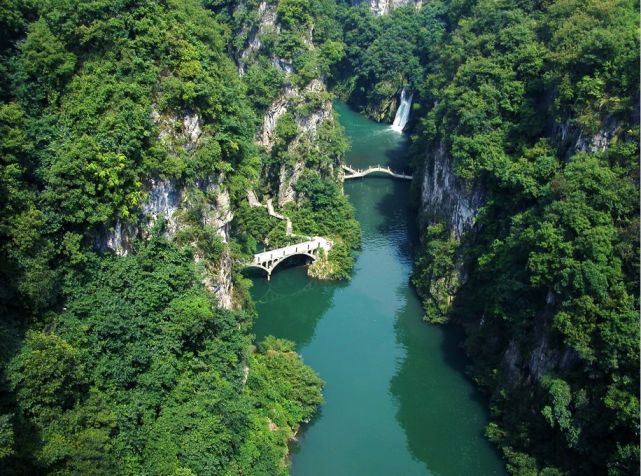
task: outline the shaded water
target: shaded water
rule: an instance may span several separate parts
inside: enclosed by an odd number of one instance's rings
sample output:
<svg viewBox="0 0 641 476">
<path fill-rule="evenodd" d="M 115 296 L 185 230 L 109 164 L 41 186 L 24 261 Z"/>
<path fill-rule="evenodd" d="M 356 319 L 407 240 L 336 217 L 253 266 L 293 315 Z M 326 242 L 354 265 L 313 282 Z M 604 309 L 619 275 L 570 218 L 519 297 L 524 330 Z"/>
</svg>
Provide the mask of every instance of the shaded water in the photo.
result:
<svg viewBox="0 0 641 476">
<path fill-rule="evenodd" d="M 270 334 L 294 341 L 305 362 L 313 367 L 326 382 L 324 389 L 325 402 L 315 419 L 302 430 L 298 443 L 294 445 L 291 471 L 294 476 L 385 475 L 503 475 L 502 461 L 483 436 L 486 419 L 484 405 L 475 389 L 463 374 L 465 360 L 453 330 L 424 324 L 420 303 L 409 284 L 415 235 L 412 213 L 407 208 L 409 183 L 386 178 L 372 177 L 345 183 L 345 190 L 355 208 L 363 233 L 363 248 L 358 255 L 352 280 L 340 283 L 309 280 L 303 267 L 276 270 L 270 283 L 262 278 L 255 279 L 252 293 L 257 302 L 259 317 L 253 327 L 258 339 Z M 353 144 L 346 162 L 358 168 L 380 163 L 403 169 L 405 138 L 384 125 L 372 123 L 337 102 L 336 108 Z"/>
</svg>

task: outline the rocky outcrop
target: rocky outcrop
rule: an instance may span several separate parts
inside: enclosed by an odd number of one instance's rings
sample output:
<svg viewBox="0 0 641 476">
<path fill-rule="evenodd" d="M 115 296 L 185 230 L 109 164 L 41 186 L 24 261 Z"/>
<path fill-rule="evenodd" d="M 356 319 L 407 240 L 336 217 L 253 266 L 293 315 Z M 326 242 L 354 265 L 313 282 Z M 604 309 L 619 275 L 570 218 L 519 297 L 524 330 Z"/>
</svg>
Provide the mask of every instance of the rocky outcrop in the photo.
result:
<svg viewBox="0 0 641 476">
<path fill-rule="evenodd" d="M 478 210 L 483 202 L 483 193 L 479 184 L 465 184 L 454 172 L 452 160 L 442 140 L 436 150 L 428 156 L 423 169 L 420 192 L 421 196 L 421 224 L 427 224 L 442 220 L 452 230 L 456 238 L 460 239 L 462 235 L 473 227 Z"/>
<path fill-rule="evenodd" d="M 218 262 L 206 267 L 206 271 L 203 282 L 206 288 L 215 296 L 219 306 L 230 310 L 233 306 L 233 278 L 232 274 L 233 268 L 233 261 L 228 248 L 225 248 L 222 256 Z M 200 259 L 197 255 L 196 260 L 199 261 Z"/>
<path fill-rule="evenodd" d="M 601 152 L 607 149 L 612 142 L 613 138 L 621 134 L 623 126 L 622 119 L 609 115 L 604 118 L 598 131 L 594 134 L 587 134 L 580 129 L 573 121 L 569 119 L 560 124 L 556 124 L 553 128 L 552 135 L 553 138 L 565 152 L 566 158 L 577 152 Z"/>
<path fill-rule="evenodd" d="M 351 5 L 359 5 L 364 3 L 369 4 L 372 12 L 376 15 L 384 15 L 388 13 L 393 9 L 398 7 L 410 5 L 414 5 L 418 10 L 422 5 L 422 0 L 353 0 Z"/>
<path fill-rule="evenodd" d="M 292 114 L 297 127 L 295 137 L 289 139 L 286 150 L 290 158 L 265 172 L 277 186 L 273 191 L 279 207 L 296 200 L 295 184 L 305 170 L 305 148 L 316 142 L 319 129 L 324 122 L 333 120 L 333 107 L 323 78 L 315 78 L 303 86 L 290 59 L 276 55 L 273 51 L 266 48 L 263 39 L 267 35 L 278 34 L 282 29 L 277 13 L 277 2 L 269 1 L 261 1 L 253 15 L 246 16 L 245 24 L 237 33 L 242 38 L 246 38 L 243 46 L 235 55 L 241 74 L 254 62 L 258 62 L 261 57 L 283 73 L 284 85 L 280 93 L 266 110 L 256 139 L 257 143 L 270 154 L 277 140 L 276 132 L 279 119 L 287 113 Z M 314 50 L 314 24 L 300 33 L 303 44 L 310 50 Z M 242 1 L 238 9 L 249 8 Z M 293 162 L 291 158 L 300 158 Z"/>
<path fill-rule="evenodd" d="M 381 97 L 376 100 L 368 101 L 363 111 L 363 114 L 372 119 L 378 122 L 387 122 L 391 123 L 393 121 L 395 113 L 398 107 L 398 94 L 396 92 L 390 96 Z"/>
<path fill-rule="evenodd" d="M 165 232 L 167 236 L 171 237 L 175 235 L 179 228 L 179 222 L 176 213 L 180 207 L 183 200 L 183 189 L 175 181 L 165 180 L 151 180 L 148 187 L 148 197 L 141 207 L 145 228 L 150 230 L 159 218 L 165 219 Z"/>
<path fill-rule="evenodd" d="M 203 122 L 199 115 L 195 113 L 186 112 L 182 117 L 175 115 L 160 114 L 155 107 L 151 113 L 154 123 L 159 127 L 159 140 L 167 147 L 168 153 L 176 155 L 181 149 L 189 153 L 193 151 L 197 148 L 199 139 L 203 133 L 202 127 Z"/>
<path fill-rule="evenodd" d="M 203 224 L 215 229 L 225 244 L 229 241 L 229 232 L 230 224 L 233 219 L 233 213 L 231 207 L 231 200 L 228 191 L 221 186 L 222 181 L 219 177 L 218 181 L 214 180 L 199 184 L 199 188 L 205 191 L 210 195 L 214 195 L 215 199 L 209 201 L 203 215 Z"/>
<path fill-rule="evenodd" d="M 325 84 L 316 78 L 301 90 L 290 85 L 284 88 L 283 94 L 276 99 L 268 109 L 263 118 L 263 123 L 258 135 L 257 142 L 268 151 L 271 151 L 276 140 L 276 128 L 278 120 L 282 115 L 288 112 L 292 113 L 298 129 L 296 136 L 292 139 L 287 148 L 293 157 L 302 156 L 302 149 L 317 140 L 319 128 L 324 121 L 334 121 L 332 103 L 328 99 L 322 102 L 321 106 L 311 111 L 299 106 L 305 103 L 306 99 L 310 94 L 323 95 L 327 93 Z M 278 170 L 278 205 L 282 206 L 296 199 L 294 186 L 305 169 L 305 163 L 300 160 L 293 163 L 287 163 L 281 164 Z"/>
<path fill-rule="evenodd" d="M 248 38 L 245 47 L 237 56 L 238 68 L 241 75 L 245 73 L 249 64 L 253 61 L 255 56 L 260 50 L 263 45 L 261 40 L 261 36 L 273 32 L 278 33 L 280 29 L 276 22 L 277 18 L 276 5 L 269 3 L 266 1 L 261 1 L 256 12 L 256 20 L 255 24 L 246 26 L 238 33 L 240 37 L 245 36 Z M 240 6 L 245 6 L 242 1 Z"/>
<path fill-rule="evenodd" d="M 498 355 L 502 355 L 500 362 L 500 386 L 529 388 L 548 374 L 565 374 L 581 364 L 581 358 L 576 351 L 561 343 L 554 336 L 552 321 L 555 312 L 556 296 L 551 289 L 541 304 L 541 309 L 533 319 L 528 331 L 509 337 L 503 343 L 495 343 Z M 477 213 L 484 201 L 484 190 L 479 183 L 466 183 L 455 175 L 452 159 L 445 144 L 442 140 L 435 149 L 431 150 L 419 175 L 420 185 L 421 225 L 443 222 L 449 227 L 455 237 L 459 240 L 466 232 L 474 230 Z M 556 125 L 549 130 L 550 140 L 558 146 L 562 155 L 568 157 L 578 152 L 600 152 L 606 150 L 623 132 L 624 121 L 608 115 L 604 118 L 600 127 L 594 134 L 585 134 L 570 120 Z M 466 282 L 466 266 L 463 260 L 456 264 L 461 284 Z M 479 324 L 481 329 L 487 325 L 481 317 Z"/>
<path fill-rule="evenodd" d="M 118 219 L 112 229 L 105 230 L 96 242 L 96 247 L 99 251 L 104 252 L 110 250 L 119 256 L 125 256 L 131 253 L 133 249 L 133 243 L 138 233 L 138 227 L 130 223 L 124 223 Z"/>
<path fill-rule="evenodd" d="M 289 85 L 285 86 L 282 93 L 272 104 L 268 109 L 263 118 L 263 122 L 258 137 L 258 143 L 270 152 L 276 139 L 275 132 L 278 118 L 287 112 L 292 112 L 299 130 L 298 136 L 292 141 L 291 145 L 295 146 L 301 142 L 304 136 L 312 140 L 316 139 L 319 126 L 325 121 L 333 120 L 333 109 L 331 101 L 327 99 L 316 109 L 308 111 L 302 106 L 310 95 L 327 95 L 325 83 L 319 79 L 315 79 L 302 89 Z"/>
<path fill-rule="evenodd" d="M 299 95 L 293 88 L 289 87 L 284 90 L 283 94 L 272 103 L 266 112 L 263 117 L 263 122 L 258 137 L 257 142 L 268 151 L 271 151 L 276 138 L 275 132 L 278 119 L 290 108 L 290 101 Z"/>
<path fill-rule="evenodd" d="M 198 191 L 208 198 L 204 206 L 200 204 L 202 225 L 214 228 L 225 245 L 229 239 L 229 227 L 233 217 L 229 193 L 223 188 L 224 174 L 213 174 L 199 180 L 194 184 L 187 185 L 176 180 L 162 179 L 151 179 L 146 185 L 147 198 L 140 207 L 140 215 L 135 223 L 123 223 L 119 219 L 111 230 L 106 230 L 98 240 L 97 247 L 102 250 L 111 250 L 122 257 L 132 252 L 132 244 L 136 238 L 146 239 L 159 219 L 164 221 L 164 235 L 171 240 L 182 230 L 190 226 L 184 219 L 184 212 L 192 206 L 189 199 L 191 192 Z M 186 112 L 182 115 L 159 114 L 154 108 L 152 118 L 159 129 L 158 138 L 166 148 L 168 154 L 191 154 L 199 148 L 203 134 L 203 121 L 197 113 Z M 215 295 L 220 306 L 231 309 L 233 292 L 232 277 L 232 258 L 226 245 L 221 258 L 214 263 L 204 263 L 205 274 L 203 278 L 206 287 Z M 195 249 L 195 260 L 200 261 L 204 260 Z"/>
<path fill-rule="evenodd" d="M 278 205 L 282 207 L 288 203 L 295 201 L 297 197 L 296 191 L 293 189 L 296 183 L 302 174 L 305 168 L 304 162 L 297 162 L 292 166 L 287 164 L 281 165 L 278 179 L 279 183 L 278 194 Z"/>
</svg>

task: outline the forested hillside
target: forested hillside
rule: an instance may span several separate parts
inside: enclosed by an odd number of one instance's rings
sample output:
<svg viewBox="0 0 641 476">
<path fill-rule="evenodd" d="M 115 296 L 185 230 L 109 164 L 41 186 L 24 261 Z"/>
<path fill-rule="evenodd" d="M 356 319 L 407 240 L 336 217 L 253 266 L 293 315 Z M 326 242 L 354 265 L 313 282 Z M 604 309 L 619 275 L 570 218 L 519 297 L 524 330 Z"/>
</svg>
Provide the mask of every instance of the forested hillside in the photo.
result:
<svg viewBox="0 0 641 476">
<path fill-rule="evenodd" d="M 284 0 L 263 2 L 255 1 L 244 2 L 221 2 L 213 6 L 219 20 L 236 34 L 230 47 L 239 64 L 239 71 L 247 87 L 248 95 L 255 109 L 262 118 L 257 138 L 262 150 L 262 180 L 254 185 L 253 191 L 260 201 L 271 197 L 284 215 L 291 219 L 293 233 L 287 237 L 284 221 L 276 225 L 267 221 L 264 213 L 245 202 L 239 204 L 233 225 L 235 234 L 244 251 L 255 250 L 256 242 L 272 247 L 295 243 L 302 236 L 321 235 L 333 240 L 333 248 L 327 260 L 312 265 L 311 274 L 326 278 L 348 278 L 353 264 L 351 252 L 360 246 L 360 228 L 353 218 L 353 211 L 339 184 L 342 174 L 341 163 L 348 146 L 344 132 L 333 113 L 332 98 L 326 87 L 326 79 L 332 65 L 344 56 L 340 25 L 333 17 L 335 6 L 334 0 L 316 0 L 312 1 Z"/>
<path fill-rule="evenodd" d="M 492 420 L 485 433 L 500 449 L 512 474 L 639 474 L 639 4 L 634 0 L 303 1 L 152 0 L 142 1 L 9 0 L 0 5 L 0 473 L 5 474 L 287 474 L 287 442 L 320 405 L 322 380 L 296 354 L 292 343 L 272 338 L 254 344 L 250 331 L 254 312 L 242 266 L 255 252 L 320 234 L 332 240 L 335 248 L 310 273 L 323 278 L 349 278 L 360 230 L 340 183 L 347 141 L 331 107 L 335 95 L 379 122 L 392 120 L 402 88 L 414 95 L 410 123 L 414 205 L 422 233 L 413 279 L 431 323 L 460 323 L 466 328 L 471 377 L 489 394 Z"/>
<path fill-rule="evenodd" d="M 2 474 L 286 474 L 286 443 L 300 423 L 309 419 L 320 402 L 321 380 L 301 362 L 289 343 L 271 339 L 255 348 L 248 333 L 252 317 L 238 263 L 256 248 L 245 249 L 228 233 L 234 212 L 259 180 L 264 161 L 255 138 L 260 122 L 259 95 L 248 92 L 231 54 L 232 31 L 200 2 L 64 2 L 8 2 L 0 9 L 2 82 L 0 86 L 1 169 L 0 182 L 0 316 L 2 374 L 0 408 L 0 465 Z"/>
<path fill-rule="evenodd" d="M 473 362 L 472 375 L 490 394 L 493 420 L 486 433 L 502 450 L 514 474 L 639 474 L 639 174 L 639 4 L 633 1 L 558 0 L 545 2 L 431 1 L 420 10 L 402 7 L 381 18 L 370 14 L 368 6 L 340 8 L 338 15 L 343 26 L 346 55 L 334 73 L 336 91 L 371 117 L 388 120 L 401 87 L 415 92 L 412 133 L 416 172 L 416 203 L 424 226 L 423 245 L 413 280 L 423 299 L 429 322 L 461 321 L 468 330 L 467 348 Z"/>
</svg>

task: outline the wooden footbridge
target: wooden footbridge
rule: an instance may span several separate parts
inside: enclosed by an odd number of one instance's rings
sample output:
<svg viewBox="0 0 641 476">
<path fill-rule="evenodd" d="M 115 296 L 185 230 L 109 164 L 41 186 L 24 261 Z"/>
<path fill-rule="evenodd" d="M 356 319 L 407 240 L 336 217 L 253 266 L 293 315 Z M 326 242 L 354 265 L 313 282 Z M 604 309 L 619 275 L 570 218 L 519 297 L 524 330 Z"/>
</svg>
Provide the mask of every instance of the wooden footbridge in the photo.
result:
<svg viewBox="0 0 641 476">
<path fill-rule="evenodd" d="M 394 178 L 405 180 L 412 180 L 412 177 L 413 176 L 395 172 L 389 167 L 383 167 L 379 165 L 369 167 L 366 169 L 355 169 L 348 166 L 344 164 L 342 167 L 345 172 L 348 172 L 344 176 L 345 181 L 348 179 L 361 178 L 371 174 L 380 173 L 388 175 Z"/>
<path fill-rule="evenodd" d="M 255 254 L 252 262 L 245 265 L 246 268 L 257 268 L 262 269 L 267 272 L 268 281 L 274 269 L 281 263 L 288 258 L 296 255 L 309 256 L 314 262 L 318 257 L 322 250 L 327 253 L 332 247 L 331 241 L 321 237 L 313 237 L 311 240 L 296 244 Z"/>
</svg>

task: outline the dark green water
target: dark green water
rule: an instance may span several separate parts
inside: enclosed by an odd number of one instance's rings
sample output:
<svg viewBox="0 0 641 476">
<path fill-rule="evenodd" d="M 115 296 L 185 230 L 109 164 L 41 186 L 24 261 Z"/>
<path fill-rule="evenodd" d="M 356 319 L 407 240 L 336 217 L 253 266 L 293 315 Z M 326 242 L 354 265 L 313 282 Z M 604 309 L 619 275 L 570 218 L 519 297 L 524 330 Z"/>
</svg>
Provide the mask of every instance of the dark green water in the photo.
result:
<svg viewBox="0 0 641 476">
<path fill-rule="evenodd" d="M 252 293 L 257 302 L 259 316 L 253 329 L 259 339 L 270 334 L 294 341 L 305 362 L 313 367 L 326 382 L 324 389 L 325 403 L 314 420 L 303 429 L 293 451 L 291 471 L 294 476 L 387 475 L 501 475 L 505 473 L 500 458 L 483 436 L 486 417 L 483 401 L 463 373 L 465 362 L 454 331 L 423 323 L 421 305 L 409 284 L 415 233 L 411 211 L 407 207 L 409 183 L 380 177 L 345 183 L 345 190 L 355 208 L 363 233 L 363 249 L 358 255 L 352 279 L 344 283 L 328 283 L 308 279 L 304 267 L 276 270 L 270 283 L 263 278 L 255 278 Z M 390 163 L 396 168 L 403 168 L 404 137 L 351 111 L 340 102 L 335 106 L 353 144 L 347 162 L 357 167 Z"/>
</svg>

